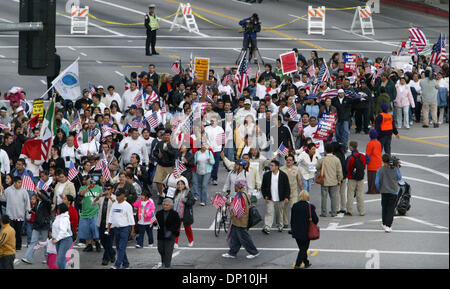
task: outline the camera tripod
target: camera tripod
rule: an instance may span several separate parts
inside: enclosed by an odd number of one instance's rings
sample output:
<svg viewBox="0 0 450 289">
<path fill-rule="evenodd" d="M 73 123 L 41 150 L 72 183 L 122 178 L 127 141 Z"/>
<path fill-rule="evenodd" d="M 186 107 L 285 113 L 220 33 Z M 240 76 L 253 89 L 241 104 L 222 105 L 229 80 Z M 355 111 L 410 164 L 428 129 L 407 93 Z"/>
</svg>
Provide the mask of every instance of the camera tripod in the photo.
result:
<svg viewBox="0 0 450 289">
<path fill-rule="evenodd" d="M 247 47 L 243 47 L 237 59 L 236 60 L 235 64 L 238 65 L 241 59 L 245 52 L 245 56 L 247 57 L 247 51 L 251 55 L 249 56 L 248 61 L 250 63 L 253 57 L 253 48 L 251 45 L 252 38 L 249 35 L 248 42 L 249 40 L 249 44 Z M 258 54 L 259 58 L 264 66 L 265 65 L 264 60 L 263 60 L 258 47 L 257 46 L 256 50 Z M 256 59 L 257 61 L 259 60 L 257 59 Z"/>
</svg>

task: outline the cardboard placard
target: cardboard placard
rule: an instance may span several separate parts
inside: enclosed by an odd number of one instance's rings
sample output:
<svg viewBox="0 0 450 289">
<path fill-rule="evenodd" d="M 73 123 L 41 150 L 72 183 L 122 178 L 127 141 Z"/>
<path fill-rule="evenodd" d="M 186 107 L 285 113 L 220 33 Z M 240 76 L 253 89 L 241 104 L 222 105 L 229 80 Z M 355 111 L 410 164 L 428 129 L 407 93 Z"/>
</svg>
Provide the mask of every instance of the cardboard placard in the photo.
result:
<svg viewBox="0 0 450 289">
<path fill-rule="evenodd" d="M 292 72 L 296 72 L 297 70 L 297 58 L 294 51 L 286 53 L 280 55 L 280 56 L 282 71 L 283 74 L 287 74 Z"/>
<path fill-rule="evenodd" d="M 344 55 L 344 73 L 351 72 L 356 72 L 358 56 L 357 54 L 348 54 L 348 53 Z"/>
<path fill-rule="evenodd" d="M 33 102 L 32 112 L 32 116 L 30 117 L 33 117 L 39 114 L 39 121 L 42 121 L 44 117 L 44 101 L 41 97 L 40 99 L 35 99 Z"/>
<path fill-rule="evenodd" d="M 323 114 L 322 118 L 319 119 L 318 126 L 316 131 L 313 135 L 313 138 L 319 140 L 323 140 L 323 141 L 327 140 L 330 134 L 335 131 L 335 125 L 336 115 L 335 113 L 331 113 L 329 114 Z"/>
<path fill-rule="evenodd" d="M 200 80 L 208 80 L 209 73 L 210 59 L 208 58 L 195 57 L 194 64 L 194 72 L 197 73 L 197 79 Z M 205 76 L 205 74 L 206 75 L 206 79 Z"/>
</svg>

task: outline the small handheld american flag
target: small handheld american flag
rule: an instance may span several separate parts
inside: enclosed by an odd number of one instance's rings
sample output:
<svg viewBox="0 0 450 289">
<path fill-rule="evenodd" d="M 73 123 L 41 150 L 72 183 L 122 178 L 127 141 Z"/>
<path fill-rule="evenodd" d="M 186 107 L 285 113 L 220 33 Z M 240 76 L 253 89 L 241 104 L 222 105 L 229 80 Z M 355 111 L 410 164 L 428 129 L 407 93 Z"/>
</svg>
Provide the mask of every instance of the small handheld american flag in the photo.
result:
<svg viewBox="0 0 450 289">
<path fill-rule="evenodd" d="M 73 121 L 70 126 L 69 130 L 72 131 L 76 130 L 79 127 L 81 127 L 81 120 L 78 112 L 76 112 L 76 114 L 73 120 Z"/>
<path fill-rule="evenodd" d="M 288 109 L 287 112 L 289 113 L 290 117 L 290 118 L 295 119 L 297 118 L 297 110 L 294 102 Z"/>
<path fill-rule="evenodd" d="M 93 86 L 90 82 L 89 84 L 89 88 L 91 95 L 92 95 L 96 94 L 96 90 L 94 86 L 94 84 Z"/>
<path fill-rule="evenodd" d="M 37 187 L 39 190 L 43 190 L 47 192 L 49 189 L 49 187 L 44 181 L 40 180 L 37 185 Z"/>
<path fill-rule="evenodd" d="M 277 151 L 277 154 L 279 154 L 284 157 L 285 156 L 288 154 L 289 150 L 288 148 L 283 145 L 285 144 L 281 144 Z"/>
<path fill-rule="evenodd" d="M 156 112 L 153 112 L 151 115 L 146 118 L 146 119 L 149 124 L 153 129 L 157 127 L 159 124 L 159 120 Z"/>
<path fill-rule="evenodd" d="M 224 197 L 221 193 L 217 193 L 214 199 L 213 200 L 212 204 L 218 209 L 225 205 L 226 201 L 227 200 L 225 196 Z"/>
<path fill-rule="evenodd" d="M 36 188 L 33 180 L 27 175 L 23 175 L 22 179 L 22 183 L 21 188 L 26 190 L 29 191 L 35 191 Z"/>
<path fill-rule="evenodd" d="M 186 167 L 181 161 L 177 159 L 175 163 L 174 174 L 175 178 L 179 178 L 184 171 L 186 171 L 187 168 Z"/>
<path fill-rule="evenodd" d="M 149 106 L 153 105 L 153 103 L 159 100 L 159 98 L 158 93 L 157 95 L 155 91 L 152 91 L 152 94 L 147 96 L 146 104 Z"/>
<path fill-rule="evenodd" d="M 177 75 L 180 73 L 181 69 L 181 60 L 178 60 L 174 62 L 171 67 L 172 72 Z"/>
<path fill-rule="evenodd" d="M 106 180 L 107 181 L 111 178 L 111 174 L 109 169 L 108 166 L 108 165 L 105 159 L 101 159 L 100 162 L 101 160 L 102 170 L 102 175 Z"/>
<path fill-rule="evenodd" d="M 219 145 L 225 145 L 225 133 L 221 133 L 217 135 L 216 140 L 216 144 Z"/>
<path fill-rule="evenodd" d="M 68 180 L 71 181 L 77 176 L 79 172 L 78 171 L 73 163 L 73 162 L 71 159 L 68 173 Z"/>
<path fill-rule="evenodd" d="M 240 218 L 245 214 L 246 210 L 245 201 L 240 192 L 238 192 L 233 200 L 233 201 L 231 205 L 231 210 L 234 216 L 239 219 Z"/>
<path fill-rule="evenodd" d="M 157 220 L 154 211 L 151 216 L 150 225 L 151 227 L 156 221 L 157 223 Z"/>
</svg>

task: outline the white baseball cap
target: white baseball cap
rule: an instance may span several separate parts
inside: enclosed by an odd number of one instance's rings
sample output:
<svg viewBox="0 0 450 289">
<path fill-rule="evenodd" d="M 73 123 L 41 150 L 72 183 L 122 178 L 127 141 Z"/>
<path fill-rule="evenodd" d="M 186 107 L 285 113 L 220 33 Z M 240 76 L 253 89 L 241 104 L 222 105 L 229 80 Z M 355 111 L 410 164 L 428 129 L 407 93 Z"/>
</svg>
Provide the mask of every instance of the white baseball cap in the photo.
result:
<svg viewBox="0 0 450 289">
<path fill-rule="evenodd" d="M 338 93 L 344 93 L 346 92 L 342 89 L 340 89 L 339 88 Z"/>
</svg>

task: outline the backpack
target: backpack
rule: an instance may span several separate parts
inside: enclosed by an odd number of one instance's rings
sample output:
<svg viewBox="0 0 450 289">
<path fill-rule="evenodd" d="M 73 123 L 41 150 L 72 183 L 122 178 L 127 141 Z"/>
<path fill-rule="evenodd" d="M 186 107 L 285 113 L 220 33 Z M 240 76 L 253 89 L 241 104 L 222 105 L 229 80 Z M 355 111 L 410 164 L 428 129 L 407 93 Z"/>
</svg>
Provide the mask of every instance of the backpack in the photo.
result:
<svg viewBox="0 0 450 289">
<path fill-rule="evenodd" d="M 354 165 L 352 173 L 352 178 L 355 180 L 362 180 L 364 179 L 365 171 L 365 167 L 363 162 L 361 159 L 361 154 L 359 154 L 357 158 L 355 155 L 353 155 L 354 159 Z"/>
</svg>

